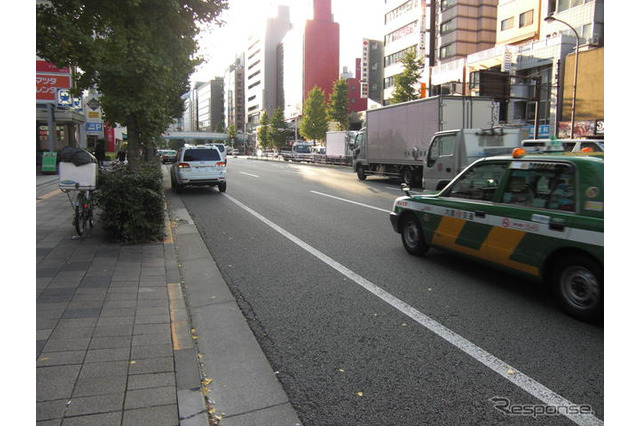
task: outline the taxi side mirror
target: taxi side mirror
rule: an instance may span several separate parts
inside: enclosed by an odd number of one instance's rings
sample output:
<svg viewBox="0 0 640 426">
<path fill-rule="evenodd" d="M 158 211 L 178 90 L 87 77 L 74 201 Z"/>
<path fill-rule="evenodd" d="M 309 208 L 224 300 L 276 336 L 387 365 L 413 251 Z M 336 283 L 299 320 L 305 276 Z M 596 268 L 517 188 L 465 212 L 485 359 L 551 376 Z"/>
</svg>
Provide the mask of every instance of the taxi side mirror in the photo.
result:
<svg viewBox="0 0 640 426">
<path fill-rule="evenodd" d="M 411 188 L 406 183 L 402 183 L 401 185 L 401 189 L 407 196 L 411 197 L 410 190 Z"/>
</svg>

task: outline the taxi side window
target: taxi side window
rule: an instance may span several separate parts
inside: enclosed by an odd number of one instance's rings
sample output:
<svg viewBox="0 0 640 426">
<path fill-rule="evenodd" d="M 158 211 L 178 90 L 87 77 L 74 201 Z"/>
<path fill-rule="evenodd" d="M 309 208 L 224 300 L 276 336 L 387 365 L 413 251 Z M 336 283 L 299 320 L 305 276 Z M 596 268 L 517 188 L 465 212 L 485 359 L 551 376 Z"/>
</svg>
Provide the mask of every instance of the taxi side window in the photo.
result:
<svg viewBox="0 0 640 426">
<path fill-rule="evenodd" d="M 560 164 L 555 165 L 545 164 L 531 164 L 527 169 L 512 168 L 503 194 L 502 201 L 504 203 L 528 207 L 544 208 L 556 210 L 575 211 L 575 178 L 573 170 L 568 165 Z"/>
<path fill-rule="evenodd" d="M 451 186 L 443 196 L 458 198 L 489 201 L 493 200 L 496 191 L 508 168 L 506 163 L 484 163 L 476 166 L 470 169 L 459 179 Z"/>
</svg>

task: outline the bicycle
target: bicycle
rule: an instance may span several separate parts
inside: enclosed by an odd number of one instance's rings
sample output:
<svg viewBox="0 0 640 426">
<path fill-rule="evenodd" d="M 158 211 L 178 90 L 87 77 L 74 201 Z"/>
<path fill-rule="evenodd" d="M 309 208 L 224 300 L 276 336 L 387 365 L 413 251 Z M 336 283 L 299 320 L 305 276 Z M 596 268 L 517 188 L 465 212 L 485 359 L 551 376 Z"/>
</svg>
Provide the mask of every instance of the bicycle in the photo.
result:
<svg viewBox="0 0 640 426">
<path fill-rule="evenodd" d="M 87 224 L 91 229 L 93 226 L 93 202 L 91 198 L 91 190 L 81 187 L 79 183 L 74 181 L 67 180 L 60 182 L 60 189 L 67 194 L 69 200 L 74 211 L 73 223 L 78 236 L 83 236 L 87 229 Z M 71 192 L 77 192 L 75 199 L 72 199 Z"/>
</svg>

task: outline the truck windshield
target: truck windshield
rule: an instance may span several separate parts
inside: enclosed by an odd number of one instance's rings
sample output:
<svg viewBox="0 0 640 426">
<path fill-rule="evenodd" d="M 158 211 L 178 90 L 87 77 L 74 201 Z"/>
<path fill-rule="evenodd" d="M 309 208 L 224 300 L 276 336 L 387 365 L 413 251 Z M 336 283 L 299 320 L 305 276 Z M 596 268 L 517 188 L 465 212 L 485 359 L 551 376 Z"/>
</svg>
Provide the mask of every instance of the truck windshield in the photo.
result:
<svg viewBox="0 0 640 426">
<path fill-rule="evenodd" d="M 303 145 L 293 146 L 293 151 L 299 153 L 310 153 L 311 151 L 311 147 L 309 146 Z"/>
</svg>

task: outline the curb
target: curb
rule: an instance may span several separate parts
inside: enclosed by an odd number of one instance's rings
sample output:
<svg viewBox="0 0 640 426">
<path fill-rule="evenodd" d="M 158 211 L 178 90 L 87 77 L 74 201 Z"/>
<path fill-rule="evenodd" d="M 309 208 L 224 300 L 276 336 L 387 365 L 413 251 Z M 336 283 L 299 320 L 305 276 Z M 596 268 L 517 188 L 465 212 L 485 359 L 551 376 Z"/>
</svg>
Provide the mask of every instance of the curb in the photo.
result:
<svg viewBox="0 0 640 426">
<path fill-rule="evenodd" d="M 302 425 L 270 364 L 258 343 L 201 235 L 181 199 L 168 190 L 166 194 L 170 224 L 174 225 L 165 243 L 167 278 L 172 297 L 172 330 L 175 324 L 175 342 L 186 346 L 174 348 L 180 421 L 182 425 L 262 426 L 266 424 L 291 425 Z"/>
<path fill-rule="evenodd" d="M 170 307 L 171 331 L 173 346 L 179 420 L 181 426 L 209 426 L 217 423 L 211 423 L 208 414 L 206 397 L 197 352 L 191 332 L 191 322 L 183 294 L 181 276 L 177 258 L 177 254 L 167 208 L 165 202 L 165 220 L 167 232 L 167 236 L 164 241 L 165 266 L 167 277 L 167 289 L 169 297 Z"/>
</svg>

